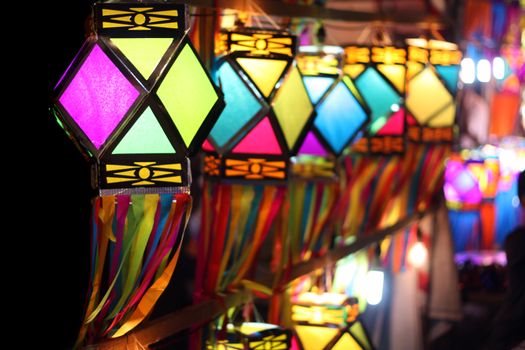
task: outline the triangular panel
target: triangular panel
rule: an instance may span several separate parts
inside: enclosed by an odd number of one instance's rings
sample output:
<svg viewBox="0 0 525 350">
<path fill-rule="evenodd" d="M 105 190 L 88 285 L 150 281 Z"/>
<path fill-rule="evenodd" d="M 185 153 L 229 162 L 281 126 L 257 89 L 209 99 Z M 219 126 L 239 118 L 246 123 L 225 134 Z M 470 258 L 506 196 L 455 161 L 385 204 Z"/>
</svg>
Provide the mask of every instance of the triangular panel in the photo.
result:
<svg viewBox="0 0 525 350">
<path fill-rule="evenodd" d="M 111 40 L 117 47 L 135 67 L 142 75 L 146 79 L 148 79 L 157 66 L 163 56 L 166 52 L 173 40 L 170 38 L 113 38 Z"/>
<path fill-rule="evenodd" d="M 381 64 L 376 67 L 381 73 L 387 77 L 390 82 L 396 87 L 398 91 L 403 92 L 405 87 L 405 73 L 406 71 L 404 66 L 400 65 L 383 65 Z"/>
<path fill-rule="evenodd" d="M 266 59 L 254 58 L 237 58 L 237 62 L 248 75 L 265 97 L 269 97 L 279 79 L 287 66 L 288 62 L 287 60 Z"/>
<path fill-rule="evenodd" d="M 322 97 L 331 86 L 336 78 L 329 77 L 317 76 L 305 76 L 303 79 L 309 96 L 313 104 L 317 104 Z"/>
<path fill-rule="evenodd" d="M 404 125 L 405 111 L 401 108 L 400 110 L 392 114 L 385 124 L 377 131 L 376 135 L 401 135 L 404 129 Z"/>
<path fill-rule="evenodd" d="M 317 138 L 311 130 L 307 135 L 301 147 L 298 152 L 299 155 L 312 155 L 324 157 L 328 155 L 327 151 Z"/>
<path fill-rule="evenodd" d="M 274 154 L 281 155 L 282 151 L 271 124 L 268 117 L 265 117 L 238 143 L 232 151 L 232 153 L 262 154 Z"/>
</svg>

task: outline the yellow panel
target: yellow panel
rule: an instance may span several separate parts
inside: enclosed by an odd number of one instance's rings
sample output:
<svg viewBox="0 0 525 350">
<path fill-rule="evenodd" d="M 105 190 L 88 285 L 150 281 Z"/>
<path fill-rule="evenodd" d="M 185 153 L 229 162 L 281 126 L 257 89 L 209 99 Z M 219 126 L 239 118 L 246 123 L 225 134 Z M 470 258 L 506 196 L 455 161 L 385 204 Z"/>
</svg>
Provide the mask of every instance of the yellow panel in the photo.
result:
<svg viewBox="0 0 525 350">
<path fill-rule="evenodd" d="M 136 179 L 119 178 L 117 177 L 106 177 L 106 180 L 108 184 L 124 182 L 136 181 Z"/>
<path fill-rule="evenodd" d="M 360 350 L 364 349 L 347 333 L 344 333 L 342 337 L 340 339 L 332 348 L 332 350 Z"/>
<path fill-rule="evenodd" d="M 182 168 L 180 163 L 174 163 L 176 164 L 171 164 L 155 165 L 154 168 L 168 169 L 177 170 L 181 170 Z"/>
<path fill-rule="evenodd" d="M 153 173 L 153 177 L 156 177 L 164 175 L 169 175 L 174 173 L 171 171 L 165 171 L 155 170 Z"/>
<path fill-rule="evenodd" d="M 131 28 L 128 30 L 144 31 L 148 30 L 147 31 L 151 30 L 151 29 L 146 27 L 140 26 L 136 26 L 138 27 Z"/>
<path fill-rule="evenodd" d="M 102 15 L 104 16 L 121 15 L 127 14 L 131 14 L 134 12 L 118 10 L 108 9 L 103 9 L 102 11 Z"/>
<path fill-rule="evenodd" d="M 150 18 L 149 16 L 149 23 L 155 23 L 157 22 L 169 20 L 170 19 L 168 19 L 164 17 L 155 17 L 151 16 Z"/>
<path fill-rule="evenodd" d="M 456 107 L 454 103 L 451 103 L 451 104 L 438 114 L 430 119 L 428 123 L 429 126 L 434 127 L 445 127 L 453 125 L 455 119 Z"/>
<path fill-rule="evenodd" d="M 178 11 L 176 10 L 167 10 L 165 11 L 156 11 L 150 12 L 147 14 L 152 15 L 159 15 L 170 16 L 177 17 L 178 15 Z"/>
<path fill-rule="evenodd" d="M 401 65 L 383 65 L 381 64 L 376 67 L 382 74 L 386 76 L 400 92 L 404 92 L 405 82 L 405 66 Z"/>
<path fill-rule="evenodd" d="M 106 171 L 113 171 L 120 170 L 135 169 L 139 167 L 137 166 L 123 165 L 107 164 L 106 167 Z"/>
<path fill-rule="evenodd" d="M 426 125 L 430 117 L 439 112 L 453 102 L 452 97 L 448 91 L 434 73 L 431 68 L 426 68 L 409 82 L 409 86 L 408 95 L 406 99 L 406 104 L 412 114 L 421 125 Z M 448 114 L 444 114 L 436 123 L 441 125 L 445 120 L 449 120 L 449 111 Z"/>
<path fill-rule="evenodd" d="M 271 93 L 286 67 L 289 61 L 283 60 L 248 58 L 236 58 L 239 64 L 249 76 L 263 94 L 264 96 L 268 97 Z"/>
<path fill-rule="evenodd" d="M 145 166 L 152 165 L 156 164 L 156 162 L 133 162 L 136 164 L 140 166 Z"/>
<path fill-rule="evenodd" d="M 313 110 L 309 97 L 297 67 L 294 67 L 279 89 L 272 105 L 286 140 L 289 149 L 293 148 L 297 140 L 309 118 Z"/>
<path fill-rule="evenodd" d="M 178 22 L 175 21 L 173 22 L 158 24 L 149 24 L 150 27 L 155 27 L 168 28 L 177 29 L 178 27 Z"/>
<path fill-rule="evenodd" d="M 126 24 L 116 23 L 105 21 L 103 23 L 103 28 L 111 28 L 126 27 L 130 27 L 134 25 L 130 24 Z"/>
<path fill-rule="evenodd" d="M 154 9 L 153 7 L 145 8 L 137 7 L 139 8 L 131 8 L 129 9 L 137 12 L 143 12 Z"/>
<path fill-rule="evenodd" d="M 288 37 L 284 37 L 286 38 L 273 38 L 269 40 L 272 42 L 279 43 L 287 45 L 291 45 L 292 43 L 292 39 Z"/>
<path fill-rule="evenodd" d="M 407 81 L 409 80 L 418 73 L 423 70 L 424 67 L 425 66 L 419 63 L 413 62 L 408 61 L 410 62 L 407 62 L 407 78 L 406 76 Z"/>
<path fill-rule="evenodd" d="M 174 176 L 172 177 L 168 177 L 156 179 L 154 180 L 157 181 L 169 182 L 176 183 L 181 183 L 182 181 L 182 180 L 181 176 Z"/>
<path fill-rule="evenodd" d="M 135 186 L 148 185 L 154 185 L 154 183 L 149 181 L 138 181 L 140 182 L 136 182 L 131 185 Z"/>
<path fill-rule="evenodd" d="M 129 176 L 133 177 L 137 176 L 135 174 L 136 170 L 129 170 L 131 171 L 126 171 L 114 173 L 113 175 Z"/>
<path fill-rule="evenodd" d="M 123 17 L 114 17 L 110 20 L 115 20 L 126 21 L 131 23 L 131 16 L 125 16 Z"/>
<path fill-rule="evenodd" d="M 345 83 L 350 90 L 352 92 L 353 96 L 357 98 L 361 104 L 366 105 L 363 98 L 357 89 L 355 85 L 352 81 L 348 76 L 344 76 L 343 78 L 343 82 Z"/>
<path fill-rule="evenodd" d="M 348 64 L 350 65 L 345 65 L 343 69 L 344 73 L 348 75 L 353 79 L 355 79 L 360 74 L 364 71 L 365 67 L 363 64 Z"/>
<path fill-rule="evenodd" d="M 295 330 L 303 346 L 304 350 L 321 350 L 339 333 L 337 328 L 322 327 L 312 326 L 306 326 L 296 325 Z"/>
<path fill-rule="evenodd" d="M 254 37 L 253 37 L 249 35 L 245 35 L 236 33 L 232 33 L 231 38 L 232 41 L 250 40 L 255 40 Z"/>
</svg>

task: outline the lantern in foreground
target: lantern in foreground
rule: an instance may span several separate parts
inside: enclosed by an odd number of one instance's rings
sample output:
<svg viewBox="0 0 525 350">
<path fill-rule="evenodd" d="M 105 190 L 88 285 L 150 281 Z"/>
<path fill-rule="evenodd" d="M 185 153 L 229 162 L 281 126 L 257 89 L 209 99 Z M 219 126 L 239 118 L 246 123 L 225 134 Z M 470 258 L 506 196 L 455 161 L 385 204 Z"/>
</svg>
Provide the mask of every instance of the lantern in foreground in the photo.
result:
<svg viewBox="0 0 525 350">
<path fill-rule="evenodd" d="M 286 179 L 289 157 L 295 154 L 306 134 L 313 116 L 313 107 L 310 101 L 300 73 L 294 62 L 296 50 L 296 37 L 284 32 L 245 28 L 221 34 L 221 48 L 227 54 L 219 60 L 215 74 L 216 80 L 225 93 L 227 105 L 210 134 L 209 142 L 203 149 L 212 154 L 205 159 L 204 170 L 207 175 L 219 175 L 226 179 L 238 180 L 277 181 Z M 211 171 L 210 164 L 214 164 L 215 170 Z"/>
<path fill-rule="evenodd" d="M 405 148 L 405 109 L 404 105 L 406 66 L 406 49 L 388 46 L 384 47 L 367 47 L 347 46 L 345 50 L 345 58 L 344 73 L 354 81 L 358 93 L 371 110 L 371 121 L 361 138 L 353 145 L 352 150 L 360 153 L 383 154 L 403 153 Z"/>
<path fill-rule="evenodd" d="M 267 323 L 255 322 L 244 322 L 238 329 L 229 323 L 227 327 L 226 339 L 221 339 L 214 342 L 208 342 L 206 349 L 210 350 L 214 349 L 221 350 L 286 350 L 290 349 L 291 337 L 291 332 L 281 327 Z"/>
<path fill-rule="evenodd" d="M 462 55 L 455 44 L 442 41 L 419 39 L 407 39 L 408 49 L 406 105 L 408 113 L 407 119 L 408 129 L 408 136 L 411 141 L 429 143 L 452 142 L 454 133 L 453 127 L 455 122 L 456 108 L 455 96 L 456 96 L 460 65 Z"/>
<path fill-rule="evenodd" d="M 186 8 L 181 5 L 149 2 L 145 3 L 97 3 L 94 8 L 95 35 L 90 36 L 56 87 L 55 114 L 61 125 L 93 163 L 93 182 L 100 195 L 93 204 L 92 275 L 84 326 L 79 339 L 88 331 L 91 342 L 103 337 L 116 337 L 124 334 L 140 323 L 149 313 L 167 285 L 175 267 L 185 226 L 191 208 L 189 162 L 188 157 L 198 149 L 224 106 L 222 95 L 212 82 L 190 42 L 186 32 Z"/>
<path fill-rule="evenodd" d="M 310 99 L 315 108 L 316 114 L 312 127 L 300 147 L 294 162 L 294 173 L 300 176 L 313 177 L 331 177 L 335 172 L 336 159 L 353 140 L 369 120 L 369 110 L 362 98 L 358 93 L 352 80 L 347 76 L 342 75 L 343 50 L 339 47 L 331 46 L 304 46 L 300 48 L 297 60 Z"/>
<path fill-rule="evenodd" d="M 373 346 L 367 333 L 363 325 L 358 318 L 359 308 L 356 298 L 348 298 L 345 294 L 331 293 L 318 294 L 309 292 L 298 295 L 297 300 L 292 301 L 292 320 L 295 324 L 294 331 L 299 340 L 299 349 L 303 350 L 334 349 L 373 349 Z"/>
</svg>

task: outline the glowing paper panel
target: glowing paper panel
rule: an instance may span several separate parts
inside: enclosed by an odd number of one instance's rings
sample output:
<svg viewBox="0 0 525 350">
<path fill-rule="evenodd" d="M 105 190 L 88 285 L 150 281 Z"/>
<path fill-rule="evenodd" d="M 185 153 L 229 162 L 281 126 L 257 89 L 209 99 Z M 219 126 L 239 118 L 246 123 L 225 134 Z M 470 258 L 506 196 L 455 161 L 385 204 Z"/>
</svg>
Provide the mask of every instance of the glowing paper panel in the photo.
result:
<svg viewBox="0 0 525 350">
<path fill-rule="evenodd" d="M 317 116 L 314 123 L 316 127 L 336 153 L 340 153 L 347 144 L 352 136 L 357 132 L 366 120 L 367 116 L 360 104 L 356 100 L 352 95 L 349 90 L 343 82 L 339 82 L 335 88 L 317 108 Z"/>
<path fill-rule="evenodd" d="M 386 82 L 384 80 L 377 71 L 369 67 L 364 73 L 357 78 L 356 85 L 364 99 L 370 108 L 372 113 L 372 123 L 379 119 L 384 119 L 383 126 L 386 121 L 386 119 L 392 112 L 392 105 L 399 105 L 400 95 Z"/>
<path fill-rule="evenodd" d="M 377 135 L 398 135 L 403 132 L 404 124 L 405 113 L 404 109 L 400 109 L 400 110 L 391 115 L 387 122 L 377 131 Z"/>
<path fill-rule="evenodd" d="M 113 38 L 111 40 L 124 55 L 137 69 L 145 79 L 148 79 L 173 41 L 171 38 Z"/>
<path fill-rule="evenodd" d="M 303 346 L 304 350 L 316 350 L 323 349 L 336 335 L 340 330 L 337 328 L 322 327 L 310 326 L 306 326 L 296 325 L 295 330 Z"/>
<path fill-rule="evenodd" d="M 331 77 L 315 76 L 305 76 L 303 79 L 309 96 L 311 100 L 314 105 L 318 103 L 321 98 L 331 86 L 334 82 L 335 79 Z"/>
<path fill-rule="evenodd" d="M 448 126 L 453 124 L 455 116 L 455 105 L 454 107 L 452 96 L 430 68 L 427 68 L 419 74 L 411 79 L 409 83 L 410 90 L 406 100 L 406 104 L 418 122 L 422 125 L 428 124 L 432 126 Z"/>
<path fill-rule="evenodd" d="M 277 118 L 282 129 L 289 149 L 293 148 L 304 127 L 313 111 L 313 107 L 310 101 L 302 80 L 298 69 L 295 66 L 288 75 L 279 90 L 272 104 Z"/>
<path fill-rule="evenodd" d="M 219 84 L 224 92 L 224 97 L 226 102 L 226 106 L 212 130 L 210 134 L 216 144 L 220 147 L 224 146 L 247 122 L 251 120 L 262 107 L 261 103 L 257 100 L 253 94 L 227 61 L 220 68 L 217 73 L 218 80 Z"/>
<path fill-rule="evenodd" d="M 381 73 L 387 77 L 390 82 L 396 87 L 398 91 L 404 91 L 405 79 L 405 73 L 406 71 L 404 66 L 400 65 L 381 65 L 381 64 L 376 67 Z"/>
<path fill-rule="evenodd" d="M 218 98 L 217 94 L 205 71 L 202 67 L 197 57 L 189 45 L 186 44 L 175 61 L 162 82 L 157 93 L 179 131 L 186 145 L 189 146 L 206 117 Z"/>
<path fill-rule="evenodd" d="M 101 147 L 125 115 L 140 94 L 101 49 L 98 45 L 95 45 L 90 53 L 64 92 L 59 99 L 61 104 L 98 150 Z"/>
<path fill-rule="evenodd" d="M 435 66 L 436 69 L 438 73 L 443 80 L 448 89 L 453 93 L 455 93 L 457 89 L 457 86 L 459 75 L 460 66 L 456 65 L 452 65 L 450 66 Z"/>
<path fill-rule="evenodd" d="M 279 79 L 284 71 L 289 61 L 284 60 L 253 58 L 236 58 L 239 64 L 252 80 L 266 98 L 270 95 Z"/>
<path fill-rule="evenodd" d="M 210 143 L 207 139 L 203 142 L 202 148 L 203 150 L 208 151 L 215 151 L 215 149 Z"/>
<path fill-rule="evenodd" d="M 174 149 L 150 107 L 148 107 L 124 136 L 112 153 L 113 154 L 172 154 L 177 152 Z"/>
<path fill-rule="evenodd" d="M 344 333 L 340 339 L 338 341 L 332 348 L 332 350 L 359 350 L 363 349 L 348 333 Z"/>
<path fill-rule="evenodd" d="M 359 322 L 356 322 L 351 326 L 349 330 L 353 337 L 355 337 L 363 347 L 364 349 L 368 350 L 372 350 L 372 346 L 369 342 L 369 339 L 362 324 L 358 321 Z"/>
<path fill-rule="evenodd" d="M 317 138 L 314 133 L 310 131 L 307 135 L 298 153 L 299 154 L 320 156 L 323 157 L 329 155 L 325 149 Z"/>
<path fill-rule="evenodd" d="M 236 153 L 271 154 L 282 154 L 282 152 L 271 125 L 268 117 L 266 117 L 258 124 L 236 145 L 232 152 Z M 264 144 L 264 148 L 260 146 Z"/>
</svg>

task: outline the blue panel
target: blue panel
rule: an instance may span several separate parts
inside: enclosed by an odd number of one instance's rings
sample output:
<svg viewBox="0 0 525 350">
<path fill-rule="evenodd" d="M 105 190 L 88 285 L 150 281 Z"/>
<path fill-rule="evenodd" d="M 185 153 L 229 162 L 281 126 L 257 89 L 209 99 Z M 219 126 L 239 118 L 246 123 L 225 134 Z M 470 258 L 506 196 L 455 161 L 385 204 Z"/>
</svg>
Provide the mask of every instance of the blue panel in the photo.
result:
<svg viewBox="0 0 525 350">
<path fill-rule="evenodd" d="M 317 116 L 314 123 L 317 128 L 324 138 L 338 155 L 347 145 L 351 136 L 355 134 L 363 125 L 367 118 L 366 113 L 343 82 L 339 82 L 338 84 L 321 104 L 317 108 Z"/>
<path fill-rule="evenodd" d="M 372 112 L 372 123 L 381 118 L 386 121 L 388 117 L 392 112 L 392 105 L 395 104 L 400 105 L 401 101 L 400 97 L 393 87 L 389 85 L 381 75 L 374 68 L 367 68 L 357 79 L 355 83 L 357 88 Z"/>
<path fill-rule="evenodd" d="M 330 77 L 324 77 L 318 76 L 314 77 L 310 76 L 304 76 L 303 79 L 309 96 L 313 104 L 317 104 L 324 94 L 330 88 L 333 83 L 335 79 Z"/>
<path fill-rule="evenodd" d="M 210 135 L 217 145 L 221 147 L 229 141 L 263 106 L 250 91 L 228 62 L 224 62 L 218 70 L 216 74 L 216 79 L 224 94 L 226 106 L 212 130 L 211 129 Z"/>
<path fill-rule="evenodd" d="M 460 66 L 455 65 L 457 66 L 435 66 L 436 69 L 438 73 L 441 77 L 445 83 L 445 84 L 450 91 L 455 94 L 457 89 L 457 85 L 459 74 L 459 72 Z"/>
<path fill-rule="evenodd" d="M 448 211 L 455 252 L 462 252 L 468 250 L 479 249 L 480 225 L 479 211 L 460 211 L 450 210 Z"/>
</svg>

